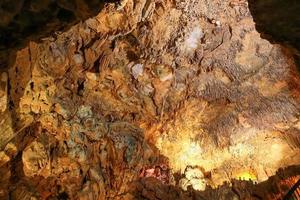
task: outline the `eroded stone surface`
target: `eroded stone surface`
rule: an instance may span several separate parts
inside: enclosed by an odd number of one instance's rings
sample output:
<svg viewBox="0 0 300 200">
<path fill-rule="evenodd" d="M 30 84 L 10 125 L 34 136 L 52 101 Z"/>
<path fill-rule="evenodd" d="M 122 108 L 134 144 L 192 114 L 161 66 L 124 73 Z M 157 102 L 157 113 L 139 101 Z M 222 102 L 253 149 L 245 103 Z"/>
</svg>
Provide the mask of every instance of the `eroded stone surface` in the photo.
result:
<svg viewBox="0 0 300 200">
<path fill-rule="evenodd" d="M 17 152 L 6 158 L 6 151 L 1 158 L 7 166 L 3 168 L 3 174 L 14 174 L 16 182 L 5 181 L 1 195 L 5 197 L 9 192 L 17 198 L 20 192 L 35 198 L 56 198 L 63 196 L 73 199 L 133 199 L 141 196 L 147 199 L 162 199 L 171 188 L 180 185 L 188 191 L 189 185 L 196 190 L 219 186 L 226 180 L 251 178 L 258 182 L 264 181 L 282 167 L 300 164 L 299 150 L 299 120 L 300 82 L 293 59 L 288 51 L 261 38 L 257 32 L 245 1 L 234 2 L 230 1 L 177 1 L 126 0 L 119 5 L 109 4 L 96 16 L 76 25 L 66 32 L 38 43 L 31 42 L 27 47 L 17 52 L 15 63 L 9 69 L 9 82 L 10 118 L 16 125 L 9 138 L 17 147 Z M 155 166 L 166 166 L 167 175 L 157 174 Z M 169 199 L 188 199 L 188 192 L 178 196 L 174 192 Z M 142 177 L 147 177 L 133 187 L 129 185 Z M 166 181 L 177 174 L 181 176 L 180 180 Z M 239 198 L 232 190 L 228 195 Z M 220 193 L 225 198 L 227 194 Z"/>
</svg>

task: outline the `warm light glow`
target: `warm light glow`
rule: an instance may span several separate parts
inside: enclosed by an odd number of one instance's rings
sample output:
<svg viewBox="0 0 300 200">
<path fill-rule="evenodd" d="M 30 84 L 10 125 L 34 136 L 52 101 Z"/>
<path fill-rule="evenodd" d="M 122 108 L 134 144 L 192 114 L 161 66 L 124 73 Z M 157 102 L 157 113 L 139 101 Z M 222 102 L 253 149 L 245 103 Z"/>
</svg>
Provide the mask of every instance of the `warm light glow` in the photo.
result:
<svg viewBox="0 0 300 200">
<path fill-rule="evenodd" d="M 259 183 L 268 179 L 268 177 L 275 174 L 279 167 L 295 164 L 299 162 L 298 150 L 292 150 L 289 144 L 283 139 L 281 139 L 281 132 L 262 130 L 252 127 L 241 131 L 239 130 L 230 136 L 230 144 L 225 147 L 219 147 L 215 145 L 214 140 L 211 133 L 205 131 L 203 122 L 212 115 L 201 111 L 208 109 L 207 104 L 196 102 L 187 105 L 187 108 L 181 111 L 181 115 L 176 118 L 173 122 L 166 125 L 164 133 L 158 133 L 155 143 L 161 154 L 167 157 L 169 166 L 172 171 L 184 174 L 185 170 L 188 166 L 195 167 L 200 167 L 206 172 L 211 173 L 210 181 L 206 182 L 211 186 L 215 186 L 222 185 L 224 181 L 230 181 L 231 179 L 250 180 Z M 183 183 L 183 188 L 190 184 L 189 180 Z M 290 156 L 284 156 L 288 151 Z M 206 184 L 198 183 L 201 187 Z M 200 188 L 193 183 L 193 187 Z"/>
<path fill-rule="evenodd" d="M 249 172 L 243 172 L 239 174 L 238 174 L 236 178 L 242 180 L 247 180 L 256 181 L 257 179 L 257 178 L 253 173 Z"/>
<path fill-rule="evenodd" d="M 173 154 L 168 157 L 171 158 L 172 165 L 173 169 L 178 170 L 182 172 L 185 170 L 186 166 L 190 165 L 193 166 L 198 164 L 201 157 L 202 150 L 198 143 L 191 141 L 191 139 L 186 137 L 177 140 L 176 143 L 173 143 L 168 140 L 165 140 L 159 137 L 159 141 L 157 143 L 158 148 L 168 155 L 167 154 L 169 151 Z"/>
<path fill-rule="evenodd" d="M 181 144 L 181 151 L 179 152 L 180 156 L 180 160 L 186 162 L 188 162 L 190 158 L 192 158 L 198 155 L 198 157 L 201 152 L 201 149 L 199 145 L 194 142 L 188 141 L 183 141 Z"/>
</svg>

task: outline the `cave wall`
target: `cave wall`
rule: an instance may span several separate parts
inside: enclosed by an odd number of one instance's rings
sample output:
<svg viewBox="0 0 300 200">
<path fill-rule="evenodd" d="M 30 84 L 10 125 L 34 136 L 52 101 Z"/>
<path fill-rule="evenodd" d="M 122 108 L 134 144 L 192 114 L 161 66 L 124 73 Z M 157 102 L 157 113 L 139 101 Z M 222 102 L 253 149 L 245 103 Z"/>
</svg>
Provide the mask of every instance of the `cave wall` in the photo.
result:
<svg viewBox="0 0 300 200">
<path fill-rule="evenodd" d="M 146 190 L 157 190 L 163 195 L 173 190 L 175 194 L 196 195 L 196 190 L 220 186 L 223 182 L 244 177 L 245 173 L 258 182 L 264 182 L 280 168 L 300 164 L 299 151 L 299 139 L 300 123 L 299 119 L 300 83 L 292 51 L 278 44 L 273 44 L 262 38 L 256 29 L 247 1 L 178 1 L 124 0 L 117 4 L 106 4 L 98 15 L 81 22 L 54 36 L 49 36 L 40 41 L 32 41 L 16 52 L 16 58 L 7 71 L 1 74 L 0 111 L 2 117 L 0 123 L 0 171 L 1 175 L 0 194 L 2 198 L 21 199 L 42 199 L 159 199 Z M 212 193 L 205 197 L 209 199 L 213 195 L 226 196 L 221 189 L 220 193 Z M 234 193 L 229 187 L 225 186 L 235 198 L 247 199 Z M 254 199 L 251 192 L 246 198 Z M 193 190 L 187 193 L 183 190 Z"/>
<path fill-rule="evenodd" d="M 299 1 L 295 0 L 289 0 L 285 1 L 277 0 L 249 0 L 249 8 L 250 10 L 256 25 L 256 29 L 261 33 L 262 37 L 267 39 L 273 43 L 281 43 L 289 48 L 293 49 L 294 54 L 297 64 L 299 71 L 300 69 L 300 16 L 299 12 L 300 6 Z"/>
<path fill-rule="evenodd" d="M 90 17 L 94 16 L 100 12 L 107 0 L 72 0 L 70 1 L 58 0 L 4 0 L 0 2 L 0 68 L 6 68 L 8 64 L 8 57 L 17 49 L 23 47 L 28 41 L 32 40 L 36 41 L 42 38 L 50 35 L 54 36 L 56 31 L 62 31 L 66 30 L 81 20 L 84 20 Z"/>
<path fill-rule="evenodd" d="M 257 30 L 262 33 L 265 37 L 271 41 L 275 42 L 281 42 L 286 44 L 292 46 L 299 51 L 300 49 L 300 36 L 299 29 L 300 25 L 299 16 L 299 12 L 300 6 L 298 0 L 289 0 L 285 1 L 277 0 L 249 0 L 249 8 L 256 24 Z"/>
</svg>

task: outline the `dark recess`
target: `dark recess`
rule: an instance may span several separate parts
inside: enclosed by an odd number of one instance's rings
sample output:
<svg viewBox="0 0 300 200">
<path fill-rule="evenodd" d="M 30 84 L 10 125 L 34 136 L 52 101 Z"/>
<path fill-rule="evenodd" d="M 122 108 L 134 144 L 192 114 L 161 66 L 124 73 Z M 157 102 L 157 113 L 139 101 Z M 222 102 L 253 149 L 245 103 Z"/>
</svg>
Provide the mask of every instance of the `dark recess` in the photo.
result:
<svg viewBox="0 0 300 200">
<path fill-rule="evenodd" d="M 298 69 L 300 70 L 300 0 L 248 0 L 249 4 L 249 8 L 252 15 L 254 19 L 256 25 L 256 29 L 260 32 L 263 38 L 267 39 L 273 43 L 280 43 L 293 50 L 294 54 L 297 64 Z"/>
<path fill-rule="evenodd" d="M 49 36 L 58 31 L 66 30 L 76 23 L 98 14 L 107 2 L 114 2 L 117 0 L 0 0 L 0 70 L 7 68 L 10 54 L 26 45 L 28 41 L 32 40 L 36 41 L 43 37 Z"/>
</svg>

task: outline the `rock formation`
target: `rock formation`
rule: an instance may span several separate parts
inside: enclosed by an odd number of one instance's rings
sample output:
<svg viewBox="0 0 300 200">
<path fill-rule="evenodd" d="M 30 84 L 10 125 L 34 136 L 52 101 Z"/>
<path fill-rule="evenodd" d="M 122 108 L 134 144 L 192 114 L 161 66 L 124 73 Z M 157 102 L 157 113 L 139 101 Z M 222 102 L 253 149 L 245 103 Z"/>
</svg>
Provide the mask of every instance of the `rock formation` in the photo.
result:
<svg viewBox="0 0 300 200">
<path fill-rule="evenodd" d="M 2 0 L 0 4 L 0 68 L 5 68 L 9 61 L 8 57 L 15 53 L 16 49 L 24 47 L 30 40 L 38 40 L 44 37 L 51 35 L 55 37 L 55 33 L 59 34 L 59 32 L 66 30 L 76 23 L 80 21 L 96 15 L 103 7 L 105 2 L 109 2 L 109 0 L 67 0 L 69 1 L 61 0 Z"/>
<path fill-rule="evenodd" d="M 181 199 L 268 199 L 281 198 L 299 177 L 300 154 L 300 76 L 291 50 L 279 44 L 273 44 L 262 38 L 257 31 L 246 0 L 164 0 L 123 0 L 117 3 L 106 3 L 98 15 L 78 23 L 65 31 L 38 41 L 30 41 L 27 46 L 17 51 L 14 61 L 1 73 L 0 92 L 0 198 L 7 199 Z M 276 175 L 281 168 L 288 169 Z M 252 180 L 258 185 L 245 181 Z"/>
</svg>

